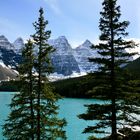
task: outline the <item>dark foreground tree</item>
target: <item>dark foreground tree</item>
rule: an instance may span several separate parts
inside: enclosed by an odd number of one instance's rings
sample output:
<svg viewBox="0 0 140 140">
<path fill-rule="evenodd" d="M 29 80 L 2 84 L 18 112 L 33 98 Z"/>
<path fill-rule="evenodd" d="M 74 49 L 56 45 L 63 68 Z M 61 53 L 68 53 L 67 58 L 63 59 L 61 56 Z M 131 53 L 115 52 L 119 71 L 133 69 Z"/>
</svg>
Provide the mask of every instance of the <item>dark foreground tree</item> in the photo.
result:
<svg viewBox="0 0 140 140">
<path fill-rule="evenodd" d="M 34 140 L 35 129 L 35 125 L 34 122 L 36 122 L 34 116 L 33 104 L 34 100 L 33 84 L 34 80 L 33 71 L 33 64 L 34 60 L 33 49 L 33 45 L 31 41 L 29 40 L 27 44 L 25 44 L 25 48 L 23 50 L 22 55 L 23 61 L 19 69 L 20 75 L 20 79 L 22 86 L 22 87 L 19 93 L 15 94 L 10 105 L 11 112 L 9 115 L 5 125 L 3 127 L 4 131 L 3 133 L 5 137 L 7 137 L 8 140 L 13 140 L 15 139 L 20 140 L 28 138 L 29 139 Z"/>
<path fill-rule="evenodd" d="M 47 78 L 48 74 L 52 73 L 52 68 L 50 60 L 50 53 L 55 50 L 47 43 L 50 36 L 50 31 L 46 31 L 46 26 L 48 23 L 48 21 L 45 21 L 43 15 L 43 10 L 41 7 L 39 11 L 40 14 L 37 22 L 34 23 L 34 25 L 36 32 L 33 36 L 32 41 L 30 39 L 23 50 L 23 62 L 20 67 L 20 78 L 22 85 L 21 89 L 19 93 L 15 94 L 10 105 L 11 112 L 8 117 L 4 126 L 3 127 L 4 131 L 3 133 L 5 137 L 9 140 L 55 140 L 59 139 L 64 140 L 66 139 L 65 131 L 63 129 L 67 122 L 63 119 L 59 119 L 57 115 L 58 115 L 58 111 L 59 107 L 57 104 L 58 99 L 60 99 L 59 95 L 53 92 L 53 88 L 51 87 Z"/>
<path fill-rule="evenodd" d="M 39 11 L 40 14 L 37 22 L 34 23 L 34 25 L 36 33 L 32 36 L 33 38 L 34 43 L 36 52 L 37 53 L 36 56 L 34 67 L 36 72 L 37 72 L 36 84 L 35 91 L 37 96 L 36 99 L 37 120 L 37 140 L 47 139 L 50 140 L 56 140 L 57 138 L 66 139 L 65 132 L 63 129 L 66 123 L 65 120 L 58 119 L 57 117 L 58 111 L 58 107 L 56 104 L 59 98 L 61 97 L 57 94 L 52 92 L 52 88 L 49 86 L 49 82 L 47 78 L 48 75 L 52 72 L 52 68 L 50 58 L 50 53 L 54 51 L 53 47 L 48 44 L 48 40 L 50 37 L 51 32 L 48 29 L 46 32 L 46 27 L 48 23 L 49 22 L 45 20 L 43 14 L 43 10 L 41 7 Z"/>
<path fill-rule="evenodd" d="M 104 0 L 102 4 L 103 6 L 103 10 L 104 11 L 100 12 L 101 16 L 99 26 L 100 31 L 101 29 L 100 41 L 99 45 L 91 47 L 94 49 L 98 49 L 99 57 L 97 58 L 90 58 L 90 62 L 98 63 L 99 67 L 98 71 L 94 72 L 94 77 L 96 78 L 97 86 L 96 85 L 91 92 L 93 97 L 101 97 L 105 100 L 105 104 L 97 104 L 85 105 L 88 109 L 86 113 L 78 116 L 85 120 L 98 120 L 95 126 L 89 126 L 83 131 L 86 133 L 100 134 L 104 134 L 109 135 L 108 139 L 115 140 L 119 139 L 117 132 L 119 128 L 139 125 L 139 120 L 135 115 L 140 113 L 140 109 L 137 105 L 137 102 L 134 102 L 135 98 L 139 98 L 139 94 L 132 92 L 135 90 L 130 90 L 130 80 L 127 74 L 123 71 L 122 67 L 128 63 L 130 59 L 135 53 L 129 53 L 124 49 L 130 49 L 135 47 L 137 45 L 132 41 L 127 41 L 122 39 L 129 34 L 125 31 L 130 22 L 126 21 L 120 21 L 120 17 L 121 15 L 120 10 L 120 6 L 117 6 L 117 0 Z M 97 139 L 95 136 L 90 139 Z"/>
</svg>

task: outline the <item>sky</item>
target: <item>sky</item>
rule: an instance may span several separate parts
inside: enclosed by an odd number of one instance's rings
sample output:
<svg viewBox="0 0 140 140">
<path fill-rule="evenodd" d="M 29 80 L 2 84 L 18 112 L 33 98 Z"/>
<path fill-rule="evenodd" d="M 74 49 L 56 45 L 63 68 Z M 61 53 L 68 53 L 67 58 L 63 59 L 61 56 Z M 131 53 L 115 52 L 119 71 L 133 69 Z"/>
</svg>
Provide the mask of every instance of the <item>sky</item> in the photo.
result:
<svg viewBox="0 0 140 140">
<path fill-rule="evenodd" d="M 87 39 L 94 43 L 98 42 L 98 38 L 100 34 L 100 31 L 98 27 L 99 23 L 100 14 L 99 14 L 102 8 L 102 4 L 103 0 L 0 0 L 0 35 L 4 35 L 8 38 L 10 42 L 13 42 L 16 38 L 21 37 L 25 40 L 29 38 L 31 34 L 35 33 L 34 27 L 33 27 L 32 23 L 38 19 L 39 13 L 39 8 L 42 7 L 44 8 L 45 19 L 49 21 L 47 29 L 52 31 L 51 38 L 53 39 L 59 36 L 66 36 L 72 46 L 75 47 L 82 43 Z M 127 30 L 129 34 L 128 38 L 140 39 L 140 0 L 118 0 L 118 3 L 121 7 L 121 20 L 127 20 L 131 22 Z"/>
</svg>

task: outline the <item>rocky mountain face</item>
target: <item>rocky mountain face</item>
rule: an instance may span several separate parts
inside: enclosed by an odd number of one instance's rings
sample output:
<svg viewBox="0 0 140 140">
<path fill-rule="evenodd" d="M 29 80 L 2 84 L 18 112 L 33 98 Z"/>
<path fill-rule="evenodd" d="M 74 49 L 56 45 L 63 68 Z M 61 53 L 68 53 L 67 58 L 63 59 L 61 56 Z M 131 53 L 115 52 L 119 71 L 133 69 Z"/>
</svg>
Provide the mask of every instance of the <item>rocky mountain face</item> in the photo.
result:
<svg viewBox="0 0 140 140">
<path fill-rule="evenodd" d="M 72 48 L 65 36 L 61 36 L 56 39 L 52 39 L 48 41 L 50 45 L 51 45 L 55 48 L 55 52 L 52 53 L 50 57 L 51 58 L 54 70 L 53 77 L 55 76 L 58 77 L 66 77 L 80 75 L 81 73 L 84 74 L 88 72 L 94 71 L 98 69 L 98 65 L 94 63 L 89 62 L 89 58 L 91 58 L 98 57 L 98 53 L 96 49 L 94 49 L 94 45 L 88 40 L 85 41 L 85 42 L 74 49 L 72 49 Z M 0 37 L 0 76 L 1 78 L 0 79 L 4 79 L 1 77 L 11 77 L 7 75 L 9 74 L 8 73 L 12 73 L 12 74 L 9 75 L 13 75 L 13 73 L 13 72 L 9 72 L 9 70 L 6 70 L 11 68 L 15 70 L 17 66 L 21 61 L 22 60 L 21 51 L 24 46 L 24 43 L 22 38 L 18 38 L 13 42 L 15 43 L 10 43 L 6 37 L 2 35 Z M 133 58 L 130 58 L 130 60 L 132 59 L 133 61 Z M 6 65 L 5 66 L 5 67 L 2 66 Z M 92 50 L 91 48 L 92 45 Z M 4 72 L 5 70 L 5 74 Z"/>
<path fill-rule="evenodd" d="M 16 46 L 15 46 L 9 42 L 7 38 L 6 37 L 2 35 L 1 37 L 0 35 L 0 60 L 7 66 L 11 66 L 9 67 L 15 68 L 21 61 L 21 55 L 15 51 Z"/>
<path fill-rule="evenodd" d="M 11 79 L 14 79 L 12 80 L 17 79 L 18 73 L 5 65 L 1 60 L 0 63 L 0 81 L 7 81 Z"/>
<path fill-rule="evenodd" d="M 22 38 L 20 37 L 16 39 L 13 44 L 14 48 L 14 52 L 18 53 L 16 54 L 21 54 L 22 50 L 22 49 L 24 46 L 24 42 Z"/>
<path fill-rule="evenodd" d="M 86 40 L 83 44 L 79 46 L 75 49 L 72 49 L 72 48 L 65 36 L 61 36 L 56 39 L 53 39 L 49 40 L 49 44 L 53 46 L 53 47 L 57 50 L 50 55 L 54 69 L 54 73 L 59 74 L 64 76 L 68 76 L 74 73 L 89 72 L 97 68 L 97 65 L 93 64 L 93 65 L 89 62 L 88 58 L 97 56 L 97 51 L 96 51 L 93 49 L 91 49 L 92 43 L 88 40 Z M 14 43 L 10 43 L 6 37 L 4 36 L 0 36 L 0 61 L 1 61 L 7 66 L 11 66 L 12 68 L 16 68 L 16 67 L 21 61 L 22 60 L 21 55 L 21 51 L 24 46 L 24 43 L 22 38 L 19 38 L 14 41 Z"/>
<path fill-rule="evenodd" d="M 70 45 L 67 40 L 64 36 L 62 36 L 54 40 L 49 40 L 49 44 L 53 46 L 56 49 L 51 56 L 52 63 L 54 67 L 54 72 L 58 73 L 59 74 L 63 74 L 64 76 L 71 75 L 73 72 L 80 73 L 80 70 L 77 62 L 73 54 L 73 51 Z"/>
<path fill-rule="evenodd" d="M 85 72 L 90 72 L 98 68 L 98 65 L 96 64 L 91 64 L 93 63 L 89 62 L 89 58 L 97 57 L 98 55 L 97 50 L 93 49 L 90 48 L 95 46 L 88 40 L 86 40 L 83 44 L 79 46 L 75 49 L 73 50 L 74 54 L 74 56 L 79 66 L 80 70 L 80 71 Z"/>
</svg>

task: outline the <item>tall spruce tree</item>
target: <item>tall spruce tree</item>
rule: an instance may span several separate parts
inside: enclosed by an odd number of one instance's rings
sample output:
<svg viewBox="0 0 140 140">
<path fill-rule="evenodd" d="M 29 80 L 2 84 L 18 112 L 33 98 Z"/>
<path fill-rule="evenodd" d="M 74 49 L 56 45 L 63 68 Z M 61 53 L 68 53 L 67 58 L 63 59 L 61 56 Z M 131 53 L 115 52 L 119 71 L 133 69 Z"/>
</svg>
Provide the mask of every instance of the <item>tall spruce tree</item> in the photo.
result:
<svg viewBox="0 0 140 140">
<path fill-rule="evenodd" d="M 124 49 L 130 49 L 135 47 L 137 45 L 132 41 L 127 41 L 123 39 L 125 37 L 129 34 L 125 31 L 130 22 L 126 21 L 120 21 L 121 12 L 120 11 L 120 6 L 117 6 L 117 0 L 104 0 L 102 4 L 103 8 L 103 12 L 100 12 L 101 16 L 99 26 L 100 31 L 101 29 L 101 34 L 99 38 L 101 42 L 99 45 L 91 47 L 94 49 L 98 49 L 98 54 L 99 52 L 100 57 L 96 58 L 91 58 L 89 59 L 91 62 L 98 63 L 99 67 L 98 71 L 94 72 L 94 78 L 96 78 L 97 83 L 93 90 L 89 91 L 93 97 L 101 97 L 105 100 L 105 104 L 97 104 L 85 105 L 88 109 L 86 113 L 79 115 L 79 118 L 86 120 L 98 120 L 95 126 L 88 126 L 84 131 L 85 133 L 102 134 L 106 134 L 110 135 L 108 139 L 114 140 L 118 140 L 118 128 L 139 125 L 139 121 L 134 114 L 139 114 L 140 112 L 139 108 L 135 105 L 139 105 L 133 99 L 139 96 L 137 93 L 132 95 L 133 90 L 130 90 L 130 86 L 129 81 L 132 79 L 127 78 L 126 80 L 126 75 L 122 68 L 125 65 L 129 62 L 131 56 L 132 56 L 136 53 L 129 53 Z M 93 139 L 98 139 L 95 135 L 90 138 Z M 106 129 L 110 127 L 112 130 Z"/>
<path fill-rule="evenodd" d="M 22 52 L 22 56 L 23 60 L 22 63 L 19 68 L 20 80 L 22 85 L 21 89 L 19 93 L 15 94 L 10 105 L 11 112 L 8 117 L 4 126 L 3 127 L 4 131 L 3 133 L 5 137 L 7 137 L 8 140 L 20 140 L 27 139 L 34 140 L 35 134 L 35 126 L 34 122 L 36 122 L 34 116 L 34 111 L 33 106 L 34 99 L 33 84 L 34 80 L 33 71 L 34 60 L 33 49 L 33 45 L 31 41 L 29 40 L 27 44 L 25 44 L 25 47 Z"/>
<path fill-rule="evenodd" d="M 35 91 L 37 96 L 36 99 L 37 120 L 37 140 L 45 140 L 43 139 L 50 140 L 56 140 L 57 138 L 66 139 L 65 132 L 63 129 L 66 123 L 64 119 L 61 119 L 63 120 L 57 118 L 58 111 L 58 107 L 56 104 L 59 98 L 61 97 L 57 94 L 52 92 L 52 87 L 50 87 L 47 77 L 52 71 L 52 67 L 50 59 L 50 53 L 54 51 L 53 47 L 48 44 L 48 40 L 50 37 L 51 31 L 45 29 L 49 21 L 45 20 L 43 15 L 44 13 L 42 8 L 40 8 L 39 13 L 40 14 L 38 20 L 38 21 L 33 24 L 35 28 L 36 33 L 33 35 L 32 35 L 35 47 L 35 49 L 37 52 L 34 67 L 37 74 Z"/>
<path fill-rule="evenodd" d="M 57 94 L 53 92 L 53 88 L 51 87 L 47 78 L 47 75 L 52 72 L 52 68 L 50 60 L 50 53 L 55 50 L 47 42 L 50 36 L 51 31 L 46 31 L 46 26 L 48 23 L 48 21 L 45 21 L 43 15 L 43 10 L 41 7 L 39 11 L 40 15 L 38 21 L 34 23 L 34 25 L 36 32 L 33 36 L 32 41 L 30 39 L 25 46 L 22 53 L 23 61 L 19 68 L 20 76 L 20 80 L 22 85 L 19 93 L 15 94 L 10 105 L 11 111 L 5 124 L 3 127 L 4 130 L 3 133 L 5 137 L 10 140 L 28 140 L 26 139 L 33 140 L 55 140 L 59 139 L 64 140 L 66 139 L 65 131 L 62 129 L 66 124 L 66 120 L 57 118 L 59 106 L 58 107 L 57 102 L 61 97 Z"/>
</svg>

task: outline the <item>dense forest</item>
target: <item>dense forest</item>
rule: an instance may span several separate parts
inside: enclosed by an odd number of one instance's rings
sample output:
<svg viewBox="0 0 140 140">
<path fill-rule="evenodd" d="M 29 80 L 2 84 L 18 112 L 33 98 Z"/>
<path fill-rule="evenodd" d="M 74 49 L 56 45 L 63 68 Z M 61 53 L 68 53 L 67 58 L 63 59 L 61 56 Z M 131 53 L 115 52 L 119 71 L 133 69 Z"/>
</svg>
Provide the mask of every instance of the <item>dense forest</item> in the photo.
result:
<svg viewBox="0 0 140 140">
<path fill-rule="evenodd" d="M 89 75 L 78 77 L 72 78 L 61 80 L 59 80 L 49 83 L 54 87 L 54 91 L 64 97 L 79 98 L 91 98 L 91 95 L 87 92 L 92 89 L 92 87 L 96 85 L 97 84 L 96 82 L 95 75 L 93 74 L 87 74 Z M 135 79 L 140 80 L 140 72 L 139 74 L 140 68 L 140 58 L 134 60 L 124 67 L 122 68 L 128 71 L 131 76 L 132 79 Z M 20 89 L 20 87 L 21 85 L 19 81 L 4 81 L 0 83 L 0 91 L 14 91 L 18 92 Z M 74 90 L 71 90 L 72 89 Z"/>
</svg>

